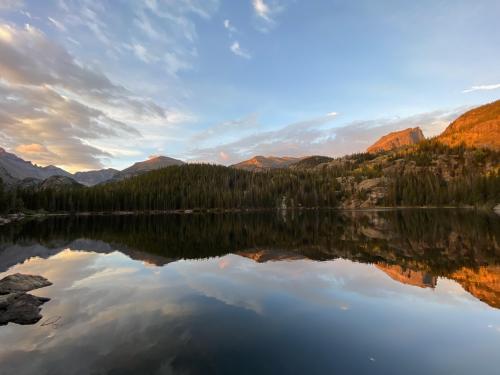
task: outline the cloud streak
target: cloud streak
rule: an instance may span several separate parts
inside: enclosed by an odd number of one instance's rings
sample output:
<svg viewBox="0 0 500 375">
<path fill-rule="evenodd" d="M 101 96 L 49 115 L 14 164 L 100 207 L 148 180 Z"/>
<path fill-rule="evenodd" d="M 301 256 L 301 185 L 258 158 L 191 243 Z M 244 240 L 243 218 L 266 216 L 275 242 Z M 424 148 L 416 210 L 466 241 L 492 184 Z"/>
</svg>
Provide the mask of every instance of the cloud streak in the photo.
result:
<svg viewBox="0 0 500 375">
<path fill-rule="evenodd" d="M 500 83 L 496 84 L 482 85 L 473 86 L 470 88 L 462 91 L 462 93 L 468 93 L 476 91 L 486 91 L 500 89 Z"/>
<path fill-rule="evenodd" d="M 262 32 L 267 32 L 276 25 L 275 16 L 285 10 L 285 6 L 276 0 L 252 0 L 252 5 L 256 16 L 259 23 L 257 29 Z"/>
<path fill-rule="evenodd" d="M 193 160 L 200 160 L 232 164 L 256 155 L 289 156 L 295 156 L 322 155 L 335 157 L 358 152 L 364 152 L 366 148 L 382 136 L 392 131 L 413 127 L 420 126 L 427 137 L 439 134 L 453 120 L 468 109 L 468 107 L 461 107 L 450 110 L 440 110 L 403 118 L 385 118 L 374 120 L 352 122 L 341 126 L 335 126 L 336 112 L 331 112 L 326 115 L 290 124 L 278 129 L 264 132 L 255 132 L 233 141 L 217 144 L 213 146 L 196 148 L 191 151 L 194 156 Z M 225 157 L 221 157 L 222 152 Z"/>
<path fill-rule="evenodd" d="M 238 41 L 234 41 L 231 45 L 230 48 L 231 52 L 237 56 L 247 59 L 251 59 L 251 54 L 246 50 L 241 47 Z"/>
</svg>

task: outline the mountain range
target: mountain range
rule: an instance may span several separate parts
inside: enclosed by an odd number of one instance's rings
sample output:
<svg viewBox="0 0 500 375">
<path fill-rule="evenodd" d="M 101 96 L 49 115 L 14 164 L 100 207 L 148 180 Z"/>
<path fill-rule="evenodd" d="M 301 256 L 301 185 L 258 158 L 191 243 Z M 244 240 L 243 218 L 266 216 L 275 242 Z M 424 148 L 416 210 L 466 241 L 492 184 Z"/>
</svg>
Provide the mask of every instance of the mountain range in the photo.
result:
<svg viewBox="0 0 500 375">
<path fill-rule="evenodd" d="M 39 183 L 53 176 L 62 176 L 67 178 L 66 180 L 58 179 L 59 184 L 65 181 L 70 184 L 69 178 L 84 186 L 93 186 L 109 181 L 118 181 L 157 169 L 164 168 L 169 166 L 186 164 L 183 161 L 165 156 L 152 157 L 147 160 L 136 163 L 121 171 L 111 168 L 99 170 L 71 173 L 52 165 L 42 167 L 24 160 L 0 147 L 0 177 L 6 185 L 14 185 L 19 184 L 26 185 Z M 486 148 L 500 151 L 500 100 L 494 102 L 475 108 L 463 114 L 448 126 L 443 133 L 434 138 L 439 142 L 449 146 L 456 146 L 460 144 L 470 147 Z M 284 157 L 267 156 L 257 156 L 230 166 L 234 168 L 255 172 L 277 169 L 311 169 L 321 165 L 335 163 L 334 159 L 326 156 Z M 416 127 L 390 133 L 382 137 L 367 149 L 367 152 L 375 154 L 416 145 L 426 139 L 420 127 Z"/>
<path fill-rule="evenodd" d="M 6 185 L 20 185 L 26 187 L 30 185 L 38 185 L 42 186 L 45 180 L 51 180 L 45 185 L 57 182 L 56 186 L 60 186 L 64 184 L 71 185 L 75 182 L 82 185 L 88 186 L 92 186 L 109 181 L 116 181 L 135 176 L 156 169 L 162 168 L 173 165 L 181 165 L 185 163 L 179 160 L 167 157 L 161 156 L 152 157 L 147 160 L 133 164 L 133 165 L 121 171 L 111 168 L 99 170 L 71 173 L 52 165 L 44 167 L 39 166 L 29 161 L 25 161 L 14 154 L 6 151 L 0 147 L 0 177 Z M 51 179 L 51 177 L 64 177 L 64 179 Z"/>
</svg>

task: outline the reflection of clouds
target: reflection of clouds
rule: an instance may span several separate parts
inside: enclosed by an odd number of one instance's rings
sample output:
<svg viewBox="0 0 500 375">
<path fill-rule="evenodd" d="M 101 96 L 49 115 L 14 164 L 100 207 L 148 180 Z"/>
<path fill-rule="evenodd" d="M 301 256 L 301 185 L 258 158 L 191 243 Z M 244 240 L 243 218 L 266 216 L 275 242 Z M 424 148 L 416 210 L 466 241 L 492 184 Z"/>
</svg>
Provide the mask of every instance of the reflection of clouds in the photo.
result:
<svg viewBox="0 0 500 375">
<path fill-rule="evenodd" d="M 319 262 L 309 260 L 257 263 L 249 259 L 235 255 L 203 260 L 183 260 L 153 269 L 118 252 L 104 254 L 66 250 L 47 259 L 32 258 L 8 271 L 39 274 L 47 277 L 55 284 L 38 292 L 53 299 L 42 308 L 43 320 L 61 316 L 59 327 L 35 325 L 24 327 L 10 325 L 0 330 L 0 366 L 12 373 L 61 373 L 61 368 L 68 369 L 65 374 L 89 373 L 98 369 L 103 370 L 139 367 L 138 360 L 155 361 L 157 369 L 180 370 L 174 366 L 189 366 L 211 357 L 209 353 L 218 353 L 224 345 L 240 343 L 235 337 L 252 334 L 256 342 L 270 337 L 282 344 L 276 337 L 281 330 L 299 336 L 306 333 L 315 339 L 331 340 L 333 336 L 344 342 L 348 338 L 353 342 L 366 339 L 374 340 L 384 334 L 401 341 L 405 330 L 414 336 L 412 340 L 425 341 L 428 337 L 410 324 L 415 317 L 407 313 L 415 308 L 438 322 L 448 317 L 436 314 L 444 307 L 463 303 L 466 293 L 449 280 L 440 281 L 435 290 L 416 288 L 395 282 L 373 266 L 340 259 L 335 261 Z M 471 300 L 462 311 L 452 310 L 470 318 L 470 311 L 477 311 L 478 302 Z M 264 347 L 270 357 L 278 348 Z M 368 312 L 377 323 L 373 326 L 367 316 Z M 500 321 L 492 319 L 492 327 L 500 326 Z"/>
</svg>

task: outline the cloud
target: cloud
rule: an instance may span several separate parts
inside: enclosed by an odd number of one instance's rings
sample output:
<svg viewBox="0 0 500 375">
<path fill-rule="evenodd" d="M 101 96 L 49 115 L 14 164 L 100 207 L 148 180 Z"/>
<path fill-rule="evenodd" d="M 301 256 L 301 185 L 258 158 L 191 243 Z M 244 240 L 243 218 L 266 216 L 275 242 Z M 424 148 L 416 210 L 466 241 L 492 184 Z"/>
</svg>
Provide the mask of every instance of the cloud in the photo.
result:
<svg viewBox="0 0 500 375">
<path fill-rule="evenodd" d="M 7 147 L 18 150 L 21 156 L 25 156 L 41 164 L 55 164 L 72 169 L 81 168 L 85 169 L 101 167 L 102 161 L 112 155 L 96 146 L 101 139 L 112 140 L 118 145 L 126 143 L 128 138 L 140 138 L 141 133 L 136 128 L 143 124 L 172 124 L 185 118 L 182 113 L 166 109 L 150 100 L 133 93 L 124 87 L 113 82 L 96 68 L 84 65 L 76 61 L 65 49 L 49 40 L 41 31 L 29 25 L 23 28 L 0 23 L 0 138 Z M 35 144 L 45 148 L 38 156 L 26 146 Z"/>
<path fill-rule="evenodd" d="M 67 30 L 65 26 L 60 22 L 51 17 L 48 17 L 48 19 L 59 31 L 66 32 Z"/>
<path fill-rule="evenodd" d="M 493 90 L 500 89 L 500 83 L 498 84 L 481 85 L 473 86 L 470 88 L 462 91 L 462 93 L 468 93 L 476 91 Z"/>
<path fill-rule="evenodd" d="M 247 59 L 251 59 L 252 56 L 251 56 L 249 52 L 242 48 L 241 47 L 238 41 L 234 41 L 231 45 L 230 48 L 231 52 L 236 55 L 243 58 Z"/>
<path fill-rule="evenodd" d="M 236 135 L 240 136 L 250 131 L 254 131 L 259 128 L 258 118 L 257 114 L 253 113 L 240 119 L 231 120 L 222 122 L 196 133 L 191 139 L 192 142 L 201 142 L 210 141 L 211 138 L 215 138 L 220 139 L 222 135 L 226 138 Z"/>
<path fill-rule="evenodd" d="M 268 5 L 263 1 L 265 0 L 252 0 L 252 3 L 254 10 L 258 16 L 262 18 L 267 21 L 270 21 L 270 9 Z"/>
<path fill-rule="evenodd" d="M 353 122 L 340 126 L 330 125 L 336 117 L 336 112 L 331 112 L 323 116 L 290 124 L 274 130 L 249 134 L 232 141 L 213 145 L 209 147 L 199 147 L 191 150 L 194 160 L 215 161 L 232 164 L 256 155 L 292 156 L 322 155 L 336 157 L 363 151 L 380 137 L 392 131 L 420 126 L 427 137 L 439 134 L 450 122 L 470 108 L 462 107 L 450 110 L 440 110 L 402 118 L 386 118 L 364 121 Z M 223 152 L 230 157 L 224 159 L 220 157 L 220 152 Z"/>
<path fill-rule="evenodd" d="M 105 53 L 117 61 L 123 59 L 123 54 L 132 53 L 141 61 L 147 64 L 155 63 L 164 68 L 167 73 L 173 77 L 181 70 L 190 69 L 197 55 L 196 44 L 198 37 L 195 22 L 196 18 L 210 19 L 219 7 L 219 0 L 152 0 L 131 2 L 127 7 L 116 7 L 111 3 L 103 2 L 99 0 L 87 0 L 83 2 L 66 2 L 60 7 L 63 12 L 68 29 L 88 30 L 93 34 L 92 43 L 96 39 L 106 47 Z M 130 25 L 127 30 L 123 31 L 123 24 Z"/>
<path fill-rule="evenodd" d="M 224 27 L 224 28 L 228 30 L 230 34 L 232 33 L 236 33 L 237 31 L 236 27 L 233 26 L 229 19 L 225 19 L 223 23 Z"/>
<path fill-rule="evenodd" d="M 276 25 L 275 17 L 280 13 L 285 10 L 285 6 L 277 0 L 252 0 L 252 5 L 256 16 L 258 21 L 257 29 L 262 32 L 267 32 Z"/>
</svg>

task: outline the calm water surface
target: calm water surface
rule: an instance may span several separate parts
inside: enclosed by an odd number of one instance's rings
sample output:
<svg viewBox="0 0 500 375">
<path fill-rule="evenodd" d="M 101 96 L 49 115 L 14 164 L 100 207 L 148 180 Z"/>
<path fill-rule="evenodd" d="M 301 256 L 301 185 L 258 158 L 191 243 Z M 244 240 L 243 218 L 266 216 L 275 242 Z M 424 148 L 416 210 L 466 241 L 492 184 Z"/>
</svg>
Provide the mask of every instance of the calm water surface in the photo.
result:
<svg viewBox="0 0 500 375">
<path fill-rule="evenodd" d="M 54 284 L 31 293 L 52 299 L 41 308 L 43 317 L 37 324 L 24 326 L 12 324 L 0 327 L 0 374 L 287 374 L 500 374 L 500 216 L 463 211 L 411 210 L 378 212 L 304 212 L 236 214 L 54 218 L 0 227 L 0 277 L 17 272 L 43 275 Z"/>
</svg>

